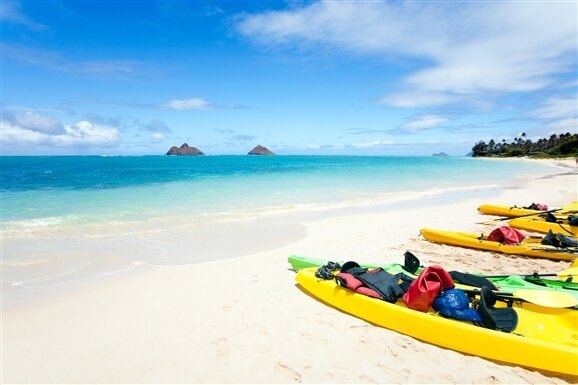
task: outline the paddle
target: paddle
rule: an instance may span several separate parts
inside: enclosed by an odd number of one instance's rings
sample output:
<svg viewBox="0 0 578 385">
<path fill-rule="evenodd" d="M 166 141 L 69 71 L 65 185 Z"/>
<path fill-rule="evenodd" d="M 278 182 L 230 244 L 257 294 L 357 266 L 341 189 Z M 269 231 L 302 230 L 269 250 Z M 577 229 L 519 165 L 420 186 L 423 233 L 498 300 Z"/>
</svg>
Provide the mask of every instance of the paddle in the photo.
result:
<svg viewBox="0 0 578 385">
<path fill-rule="evenodd" d="M 546 307 L 559 308 L 574 307 L 578 305 L 578 299 L 567 293 L 562 292 L 538 290 L 522 289 L 514 292 L 512 296 L 542 306 Z"/>
<path fill-rule="evenodd" d="M 544 307 L 557 308 L 561 308 L 574 307 L 578 305 L 578 299 L 571 295 L 563 292 L 542 290 L 521 289 L 511 293 L 495 291 L 494 294 L 499 298 L 506 299 L 515 298 Z M 480 290 L 463 290 L 469 293 L 480 295 Z"/>
<path fill-rule="evenodd" d="M 522 277 L 552 277 L 556 276 L 561 278 L 565 278 L 569 276 L 574 276 L 578 277 L 578 268 L 570 268 L 557 273 L 548 273 L 538 274 L 538 273 L 522 275 L 518 274 L 514 274 L 492 275 L 482 275 L 482 277 L 487 278 L 505 278 L 510 276 L 514 276 L 516 275 Z"/>
<path fill-rule="evenodd" d="M 556 212 L 562 210 L 562 208 L 557 208 L 559 209 L 554 209 L 545 211 L 541 211 L 534 213 L 521 215 L 517 216 L 507 217 L 503 217 L 490 220 L 483 222 L 479 222 L 476 224 L 490 224 L 494 222 L 496 222 L 508 220 L 525 217 L 540 215 L 542 214 Z"/>
<path fill-rule="evenodd" d="M 570 230 L 565 227 L 564 226 L 562 223 L 557 223 L 564 231 L 573 236 L 575 235 L 573 231 Z M 571 227 L 573 226 L 571 225 L 570 225 Z"/>
<path fill-rule="evenodd" d="M 463 274 L 481 277 L 486 278 L 503 278 L 511 276 L 532 277 L 540 277 L 557 276 L 561 278 L 576 276 L 578 277 L 578 259 L 575 259 L 570 266 L 570 268 L 557 273 L 551 273 L 537 274 L 537 273 L 522 275 L 524 274 L 513 274 L 491 275 L 477 274 L 465 273 L 461 273 Z M 404 254 L 404 264 L 400 266 L 409 273 L 416 274 L 419 267 L 423 267 L 417 256 L 407 250 Z M 547 250 L 556 251 L 556 250 L 547 249 Z"/>
</svg>

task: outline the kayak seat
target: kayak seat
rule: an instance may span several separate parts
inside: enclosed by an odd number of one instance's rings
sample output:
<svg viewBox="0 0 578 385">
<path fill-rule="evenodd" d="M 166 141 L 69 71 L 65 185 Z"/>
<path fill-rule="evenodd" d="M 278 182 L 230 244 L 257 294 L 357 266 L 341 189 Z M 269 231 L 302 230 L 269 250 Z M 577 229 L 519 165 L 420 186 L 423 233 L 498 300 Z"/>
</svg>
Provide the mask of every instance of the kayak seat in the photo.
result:
<svg viewBox="0 0 578 385">
<path fill-rule="evenodd" d="M 496 286 L 492 282 L 486 278 L 467 273 L 465 273 L 454 271 L 450 271 L 449 273 L 451 277 L 454 281 L 462 284 L 480 288 L 483 287 L 487 287 L 492 290 L 498 290 Z"/>
<path fill-rule="evenodd" d="M 404 254 L 404 263 L 403 268 L 408 272 L 413 274 L 416 273 L 420 266 L 420 262 L 418 258 L 412 253 L 408 251 L 407 250 Z"/>
<path fill-rule="evenodd" d="M 518 316 L 514 309 L 509 307 L 503 308 L 494 308 L 497 298 L 495 294 L 491 290 L 486 287 L 482 287 L 481 291 L 479 304 L 477 310 L 482 320 L 480 324 L 484 327 L 505 332 L 511 332 L 516 328 L 518 321 Z"/>
<path fill-rule="evenodd" d="M 574 250 L 578 247 L 578 241 L 574 238 L 565 235 L 561 233 L 555 233 L 551 230 L 548 230 L 548 232 L 541 241 L 541 244 L 553 246 L 559 248 Z"/>
<path fill-rule="evenodd" d="M 551 213 L 547 212 L 547 213 L 540 215 L 541 217 L 545 218 L 545 221 L 551 223 L 559 223 L 557 218 Z"/>
<path fill-rule="evenodd" d="M 578 241 L 574 238 L 558 233 L 556 235 L 559 241 L 560 241 L 561 247 L 566 248 L 574 248 L 578 247 Z"/>
</svg>

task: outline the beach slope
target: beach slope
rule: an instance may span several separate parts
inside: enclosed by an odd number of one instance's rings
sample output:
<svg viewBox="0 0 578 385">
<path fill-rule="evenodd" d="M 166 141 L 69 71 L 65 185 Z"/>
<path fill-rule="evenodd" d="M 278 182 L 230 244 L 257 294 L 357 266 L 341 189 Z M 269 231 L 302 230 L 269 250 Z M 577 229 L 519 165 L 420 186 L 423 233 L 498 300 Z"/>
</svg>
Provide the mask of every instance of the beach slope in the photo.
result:
<svg viewBox="0 0 578 385">
<path fill-rule="evenodd" d="M 510 273 L 555 272 L 569 267 L 568 262 L 510 256 L 428 243 L 419 237 L 419 228 L 424 227 L 487 233 L 493 226 L 476 223 L 489 219 L 476 212 L 481 203 L 524 204 L 541 201 L 557 208 L 576 199 L 577 176 L 573 162 L 555 161 L 563 164 L 559 174 L 515 182 L 490 200 L 480 201 L 474 194 L 455 202 L 426 202 L 417 207 L 342 213 L 332 215 L 279 218 L 281 222 L 296 222 L 306 230 L 300 235 L 279 245 L 235 258 L 194 264 L 139 269 L 127 274 L 118 274 L 83 284 L 72 284 L 49 293 L 30 293 L 28 299 L 4 308 L 2 314 L 2 383 L 438 383 L 503 384 L 508 383 L 553 384 L 576 383 L 578 379 L 490 361 L 444 349 L 368 323 L 323 304 L 301 291 L 295 282 L 295 273 L 288 268 L 287 257 L 294 254 L 334 260 L 353 260 L 369 262 L 402 262 L 405 250 L 411 250 L 425 264 L 439 264 L 450 270 L 490 273 Z M 258 228 L 246 234 L 246 243 L 259 243 L 261 234 Z M 213 239 L 223 245 L 227 239 Z"/>
</svg>

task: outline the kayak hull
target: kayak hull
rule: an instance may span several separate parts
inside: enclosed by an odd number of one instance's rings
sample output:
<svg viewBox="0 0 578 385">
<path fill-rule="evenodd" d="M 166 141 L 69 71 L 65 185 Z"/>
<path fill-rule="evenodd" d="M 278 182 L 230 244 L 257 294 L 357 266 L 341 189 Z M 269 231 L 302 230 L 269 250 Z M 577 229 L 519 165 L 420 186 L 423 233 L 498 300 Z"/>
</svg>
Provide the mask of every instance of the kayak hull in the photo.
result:
<svg viewBox="0 0 578 385">
<path fill-rule="evenodd" d="M 532 257 L 572 261 L 577 255 L 554 247 L 540 244 L 541 238 L 532 238 L 528 237 L 523 240 L 521 244 L 515 245 L 509 245 L 481 238 L 479 234 L 421 228 L 420 233 L 425 239 L 431 242 L 497 252 L 513 255 L 520 255 Z"/>
<path fill-rule="evenodd" d="M 335 280 L 321 280 L 314 276 L 316 268 L 307 268 L 297 271 L 296 280 L 301 287 L 312 296 L 338 309 L 374 324 L 445 348 L 490 359 L 538 369 L 574 375 L 578 375 L 578 334 L 575 329 L 578 322 L 578 312 L 574 310 L 546 308 L 526 303 L 521 303 L 515 306 L 519 321 L 514 333 L 505 333 L 479 327 L 467 322 L 444 318 L 438 315 L 431 309 L 426 313 L 408 309 L 401 299 L 394 304 L 362 295 L 336 285 Z"/>
<path fill-rule="evenodd" d="M 563 234 L 567 236 L 571 236 L 578 237 L 578 226 L 572 226 L 567 223 L 559 223 L 547 222 L 542 218 L 530 217 L 532 218 L 517 218 L 513 219 L 508 222 L 510 226 L 516 228 L 525 230 L 530 231 L 542 233 L 547 233 L 550 231 Z"/>
<path fill-rule="evenodd" d="M 525 215 L 531 215 L 544 213 L 544 210 L 537 210 L 501 205 L 484 204 L 484 205 L 479 206 L 477 210 L 481 213 L 487 215 L 491 215 L 507 217 L 513 217 Z"/>
<path fill-rule="evenodd" d="M 507 217 L 529 216 L 542 214 L 548 211 L 553 211 L 554 215 L 564 214 L 575 213 L 578 208 L 578 202 L 573 202 L 559 209 L 553 210 L 539 210 L 529 209 L 521 207 L 503 205 L 493 204 L 484 204 L 478 207 L 478 211 L 483 214 L 488 215 Z"/>
</svg>

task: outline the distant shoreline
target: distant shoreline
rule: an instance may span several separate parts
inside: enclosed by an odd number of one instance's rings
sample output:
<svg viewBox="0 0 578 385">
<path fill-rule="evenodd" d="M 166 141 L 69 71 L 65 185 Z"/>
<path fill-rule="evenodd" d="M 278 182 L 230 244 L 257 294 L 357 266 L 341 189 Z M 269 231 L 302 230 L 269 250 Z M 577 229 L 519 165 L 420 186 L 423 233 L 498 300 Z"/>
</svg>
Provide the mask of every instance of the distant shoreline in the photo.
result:
<svg viewBox="0 0 578 385">
<path fill-rule="evenodd" d="M 538 163 L 553 165 L 571 169 L 578 169 L 578 163 L 575 157 L 571 157 L 559 158 L 556 157 L 552 158 L 543 158 L 521 157 L 475 157 L 475 159 L 484 159 L 506 161 L 523 161 L 540 162 Z"/>
</svg>

